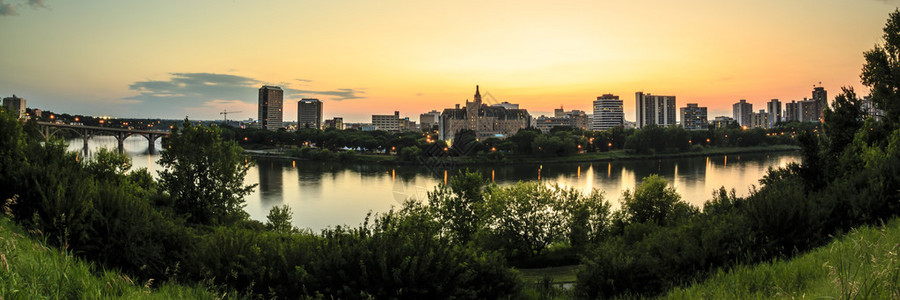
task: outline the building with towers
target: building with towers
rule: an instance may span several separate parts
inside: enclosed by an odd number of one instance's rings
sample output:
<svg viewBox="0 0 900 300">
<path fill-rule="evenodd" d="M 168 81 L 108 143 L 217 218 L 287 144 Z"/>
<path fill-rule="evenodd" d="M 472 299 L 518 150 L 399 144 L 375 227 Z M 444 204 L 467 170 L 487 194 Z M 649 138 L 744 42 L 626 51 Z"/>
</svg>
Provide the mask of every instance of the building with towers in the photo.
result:
<svg viewBox="0 0 900 300">
<path fill-rule="evenodd" d="M 528 127 L 531 122 L 531 117 L 525 109 L 509 109 L 501 105 L 490 106 L 482 102 L 479 86 L 477 86 L 473 101 L 466 101 L 463 109 L 458 103 L 455 108 L 447 108 L 440 114 L 439 131 L 439 137 L 443 140 L 450 140 L 460 131 L 466 129 L 474 131 L 477 139 L 483 139 L 491 137 L 503 138 L 516 133 L 521 129 Z"/>
<path fill-rule="evenodd" d="M 259 89 L 258 112 L 258 120 L 260 128 L 273 131 L 284 128 L 283 121 L 283 91 L 280 87 L 264 85 Z"/>
</svg>

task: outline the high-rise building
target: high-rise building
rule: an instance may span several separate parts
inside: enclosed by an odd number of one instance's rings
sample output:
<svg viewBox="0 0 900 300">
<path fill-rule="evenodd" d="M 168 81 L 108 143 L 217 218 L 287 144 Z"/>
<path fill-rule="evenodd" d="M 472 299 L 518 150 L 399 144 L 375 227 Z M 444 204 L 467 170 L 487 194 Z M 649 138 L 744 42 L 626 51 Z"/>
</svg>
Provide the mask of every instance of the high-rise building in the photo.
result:
<svg viewBox="0 0 900 300">
<path fill-rule="evenodd" d="M 623 100 L 620 100 L 618 96 L 611 94 L 604 94 L 593 101 L 593 117 L 591 129 L 594 130 L 608 130 L 615 127 L 624 126 L 624 121 Z"/>
<path fill-rule="evenodd" d="M 372 115 L 372 125 L 376 127 L 377 130 L 390 131 L 401 131 L 401 126 L 400 122 L 399 111 L 395 111 L 393 115 Z"/>
<path fill-rule="evenodd" d="M 809 100 L 805 98 L 800 103 L 800 122 L 819 122 L 822 116 L 820 108 L 820 102 L 815 100 Z"/>
<path fill-rule="evenodd" d="M 707 107 L 700 107 L 695 103 L 688 103 L 686 107 L 680 108 L 681 115 L 682 119 L 682 127 L 688 130 L 704 130 L 708 128 L 708 122 Z"/>
<path fill-rule="evenodd" d="M 298 128 L 314 128 L 321 129 L 321 127 L 323 116 L 323 104 L 320 100 L 313 98 L 302 98 L 298 103 Z"/>
<path fill-rule="evenodd" d="M 3 106 L 9 111 L 16 115 L 20 118 L 24 116 L 26 111 L 26 99 L 18 97 L 14 95 L 10 97 L 3 98 Z"/>
<path fill-rule="evenodd" d="M 785 103 L 784 118 L 784 122 L 801 121 L 802 116 L 801 103 L 796 101 L 797 100 L 793 100 L 789 103 Z"/>
<path fill-rule="evenodd" d="M 746 126 L 749 128 L 769 128 L 769 114 L 767 114 L 765 110 L 759 110 L 759 113 L 751 112 L 750 121 L 749 125 Z"/>
<path fill-rule="evenodd" d="M 664 126 L 675 125 L 676 121 L 676 96 L 664 96 L 645 94 L 642 92 L 636 92 L 635 96 L 636 100 L 636 123 L 637 129 L 647 125 L 654 124 Z"/>
<path fill-rule="evenodd" d="M 529 126 L 531 122 L 531 117 L 525 109 L 508 109 L 515 104 L 487 106 L 489 105 L 483 104 L 478 86 L 476 86 L 476 92 L 473 101 L 466 101 L 464 109 L 457 104 L 455 108 L 446 108 L 441 114 L 439 128 L 441 140 L 451 140 L 460 130 L 467 129 L 475 131 L 477 138 L 481 139 L 491 137 L 503 138 L 516 133 L 521 129 Z"/>
<path fill-rule="evenodd" d="M 768 128 L 772 128 L 776 126 L 774 125 L 782 120 L 782 106 L 781 102 L 777 99 L 773 99 L 767 103 L 767 107 L 769 115 L 768 118 Z"/>
<path fill-rule="evenodd" d="M 750 116 L 752 112 L 752 104 L 747 102 L 745 99 L 741 99 L 741 100 L 733 105 L 733 117 L 737 123 L 741 126 L 749 126 L 751 121 Z"/>
<path fill-rule="evenodd" d="M 815 101 L 816 105 L 816 120 L 808 120 L 811 121 L 815 121 L 824 122 L 824 110 L 828 105 L 828 101 L 827 92 L 824 87 L 818 86 L 814 86 L 812 93 L 812 101 Z"/>
<path fill-rule="evenodd" d="M 429 131 L 433 130 L 438 126 L 440 119 L 440 114 L 437 110 L 433 110 L 430 112 L 424 113 L 420 115 L 420 119 L 419 121 L 421 131 Z"/>
<path fill-rule="evenodd" d="M 275 131 L 283 127 L 283 90 L 279 87 L 265 85 L 259 89 L 258 112 L 259 126 L 263 129 Z"/>
</svg>

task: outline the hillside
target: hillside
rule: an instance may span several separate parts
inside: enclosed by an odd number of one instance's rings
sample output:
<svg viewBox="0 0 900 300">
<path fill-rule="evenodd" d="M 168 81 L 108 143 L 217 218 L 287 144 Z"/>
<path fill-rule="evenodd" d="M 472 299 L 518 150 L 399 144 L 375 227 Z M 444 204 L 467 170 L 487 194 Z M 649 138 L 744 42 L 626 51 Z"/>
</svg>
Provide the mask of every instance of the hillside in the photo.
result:
<svg viewBox="0 0 900 300">
<path fill-rule="evenodd" d="M 900 299 L 900 219 L 894 219 L 883 227 L 869 226 L 857 229 L 824 246 L 786 261 L 776 261 L 755 265 L 737 267 L 727 272 L 720 272 L 705 281 L 686 288 L 677 289 L 661 298 L 670 299 L 739 299 L 784 298 Z"/>
<path fill-rule="evenodd" d="M 119 298 L 185 299 L 217 299 L 223 297 L 213 294 L 201 286 L 189 287 L 166 284 L 159 285 L 155 282 L 135 282 L 127 276 L 109 270 L 101 270 L 96 266 L 74 257 L 69 253 L 48 246 L 44 243 L 31 238 L 18 226 L 5 217 L 0 217 L 0 299 L 96 299 Z"/>
</svg>

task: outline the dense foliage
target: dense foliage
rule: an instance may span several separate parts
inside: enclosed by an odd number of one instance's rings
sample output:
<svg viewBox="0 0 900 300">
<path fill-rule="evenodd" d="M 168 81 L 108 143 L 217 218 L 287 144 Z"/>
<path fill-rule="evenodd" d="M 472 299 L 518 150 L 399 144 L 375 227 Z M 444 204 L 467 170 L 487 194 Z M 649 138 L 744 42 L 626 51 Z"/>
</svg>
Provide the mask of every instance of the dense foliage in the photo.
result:
<svg viewBox="0 0 900 300">
<path fill-rule="evenodd" d="M 188 220 L 195 223 L 210 224 L 224 223 L 224 219 L 245 218 L 243 197 L 251 192 L 254 186 L 245 186 L 243 180 L 250 166 L 250 162 L 243 154 L 243 150 L 234 141 L 224 141 L 218 127 L 194 126 L 186 119 L 182 127 L 173 127 L 171 135 L 163 139 L 162 145 L 165 149 L 161 154 L 159 162 L 165 169 L 159 173 L 161 188 L 168 192 L 176 212 L 187 216 Z"/>
</svg>

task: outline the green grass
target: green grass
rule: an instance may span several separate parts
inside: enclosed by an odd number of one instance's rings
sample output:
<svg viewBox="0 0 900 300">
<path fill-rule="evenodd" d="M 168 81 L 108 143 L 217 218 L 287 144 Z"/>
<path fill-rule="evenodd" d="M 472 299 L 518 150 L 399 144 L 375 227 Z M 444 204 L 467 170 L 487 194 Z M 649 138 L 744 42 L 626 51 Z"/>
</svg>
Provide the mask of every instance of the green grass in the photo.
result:
<svg viewBox="0 0 900 300">
<path fill-rule="evenodd" d="M 671 299 L 741 299 L 786 298 L 843 299 L 900 299 L 900 218 L 893 220 L 883 227 L 865 227 L 852 231 L 829 244 L 802 255 L 786 261 L 776 261 L 750 266 L 739 266 L 727 272 L 720 271 L 707 280 L 689 287 L 676 289 L 662 298 Z"/>
<path fill-rule="evenodd" d="M 144 282 L 136 282 L 127 276 L 111 271 L 103 270 L 92 264 L 76 258 L 66 252 L 49 247 L 44 243 L 31 238 L 19 227 L 7 218 L 0 216 L 0 299 L 101 299 L 122 298 L 203 299 L 222 299 L 226 295 L 217 295 L 200 286 L 187 287 L 173 284 L 160 284 L 151 280 Z"/>
</svg>

